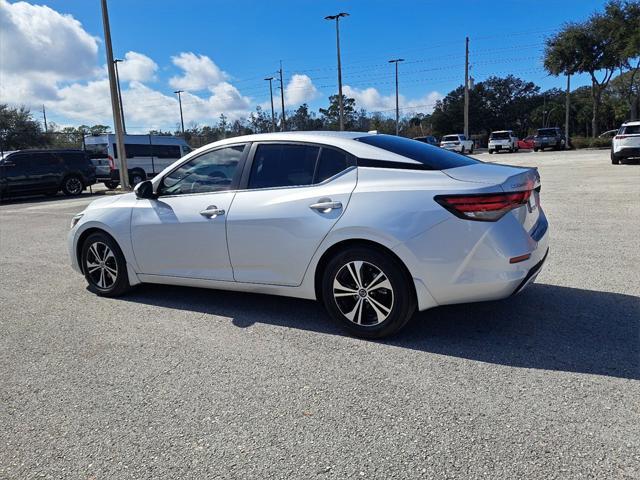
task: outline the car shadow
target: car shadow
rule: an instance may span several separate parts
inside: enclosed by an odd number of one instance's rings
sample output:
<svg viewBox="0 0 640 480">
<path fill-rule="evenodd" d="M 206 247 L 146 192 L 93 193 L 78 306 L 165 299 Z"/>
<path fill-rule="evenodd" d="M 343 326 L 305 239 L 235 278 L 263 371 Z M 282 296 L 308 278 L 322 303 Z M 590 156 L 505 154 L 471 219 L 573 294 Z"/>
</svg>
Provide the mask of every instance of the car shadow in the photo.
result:
<svg viewBox="0 0 640 480">
<path fill-rule="evenodd" d="M 410 323 L 396 336 L 378 342 L 391 346 L 509 366 L 602 375 L 640 380 L 640 298 L 635 296 L 534 283 L 520 295 L 498 302 L 488 302 L 440 307 L 416 314 Z M 233 324 L 241 328 L 261 323 L 334 335 L 346 335 L 345 331 L 329 319 L 323 308 L 317 302 L 264 295 L 155 285 L 141 285 L 122 300 L 173 309 L 193 311 L 232 318 Z"/>
</svg>

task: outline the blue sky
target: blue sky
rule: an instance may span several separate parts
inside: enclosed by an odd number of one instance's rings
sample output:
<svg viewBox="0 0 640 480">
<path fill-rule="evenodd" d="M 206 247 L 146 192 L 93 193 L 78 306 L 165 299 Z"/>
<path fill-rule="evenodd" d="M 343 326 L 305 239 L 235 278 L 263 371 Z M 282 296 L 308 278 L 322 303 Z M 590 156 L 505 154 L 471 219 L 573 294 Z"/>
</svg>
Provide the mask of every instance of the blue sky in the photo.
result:
<svg viewBox="0 0 640 480">
<path fill-rule="evenodd" d="M 462 83 L 464 70 L 464 37 L 470 36 L 472 75 L 478 82 L 490 75 L 514 74 L 546 88 L 563 87 L 565 80 L 547 76 L 540 65 L 544 39 L 565 22 L 583 20 L 593 11 L 603 9 L 603 1 L 564 0 L 542 10 L 531 1 L 380 1 L 224 1 L 109 0 L 114 52 L 119 58 L 132 51 L 130 65 L 122 68 L 137 72 L 124 75 L 125 108 L 131 127 L 175 127 L 173 89 L 186 86 L 185 122 L 210 123 L 228 106 L 230 117 L 240 117 L 268 100 L 268 86 L 262 77 L 274 74 L 282 60 L 292 108 L 304 100 L 317 110 L 336 89 L 335 26 L 322 17 L 344 10 L 351 15 L 341 21 L 344 84 L 362 107 L 372 111 L 386 111 L 393 107 L 393 71 L 387 60 L 398 56 L 407 60 L 400 67 L 400 87 L 404 111 L 430 111 L 435 100 Z M 89 45 L 76 55 L 69 46 L 67 55 L 95 63 L 95 71 L 72 72 L 73 68 L 55 72 L 55 85 L 37 77 L 37 62 L 30 66 L 35 83 L 13 91 L 7 86 L 1 90 L 3 102 L 47 105 L 49 117 L 61 124 L 108 122 L 110 112 L 101 98 L 99 107 L 74 111 L 74 103 L 81 109 L 86 96 L 102 96 L 105 64 L 99 0 L 50 0 L 37 2 L 51 9 L 33 11 L 40 15 L 70 14 L 95 41 L 96 49 Z M 4 73 L 5 81 L 20 74 L 21 63 L 16 59 Z M 28 14 L 13 2 L 0 1 L 0 11 Z M 50 28 L 51 42 L 69 42 L 69 38 L 56 39 L 56 32 L 65 28 Z M 574 78 L 573 86 L 588 84 L 588 78 Z M 43 32 L 21 32 L 27 39 Z"/>
</svg>

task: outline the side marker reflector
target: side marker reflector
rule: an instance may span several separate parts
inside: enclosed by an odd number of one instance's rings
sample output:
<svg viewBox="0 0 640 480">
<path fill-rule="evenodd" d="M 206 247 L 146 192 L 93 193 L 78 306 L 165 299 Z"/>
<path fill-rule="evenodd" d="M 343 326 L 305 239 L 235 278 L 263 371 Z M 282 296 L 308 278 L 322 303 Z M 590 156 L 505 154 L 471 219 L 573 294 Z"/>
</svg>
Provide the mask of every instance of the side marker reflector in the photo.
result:
<svg viewBox="0 0 640 480">
<path fill-rule="evenodd" d="M 530 252 L 529 254 L 526 254 L 515 257 L 513 257 L 509 260 L 510 264 L 513 264 L 528 260 L 531 256 Z"/>
</svg>

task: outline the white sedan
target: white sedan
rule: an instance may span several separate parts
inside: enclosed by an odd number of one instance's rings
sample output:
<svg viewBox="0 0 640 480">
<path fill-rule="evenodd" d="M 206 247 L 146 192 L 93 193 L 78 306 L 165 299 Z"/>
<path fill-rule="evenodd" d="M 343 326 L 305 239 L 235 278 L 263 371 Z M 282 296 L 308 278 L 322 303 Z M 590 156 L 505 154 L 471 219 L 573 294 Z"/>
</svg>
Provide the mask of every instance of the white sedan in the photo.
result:
<svg viewBox="0 0 640 480">
<path fill-rule="evenodd" d="M 356 335 L 373 339 L 397 332 L 416 312 L 440 305 L 501 299 L 516 294 L 537 277 L 548 252 L 548 224 L 539 202 L 540 181 L 537 170 L 485 163 L 417 141 L 394 136 L 349 132 L 295 132 L 253 135 L 222 140 L 190 153 L 149 181 L 141 182 L 133 193 L 96 200 L 73 219 L 67 242 L 73 268 L 84 275 L 91 289 L 99 295 L 116 296 L 143 282 L 256 292 L 320 300 L 331 316 Z"/>
</svg>

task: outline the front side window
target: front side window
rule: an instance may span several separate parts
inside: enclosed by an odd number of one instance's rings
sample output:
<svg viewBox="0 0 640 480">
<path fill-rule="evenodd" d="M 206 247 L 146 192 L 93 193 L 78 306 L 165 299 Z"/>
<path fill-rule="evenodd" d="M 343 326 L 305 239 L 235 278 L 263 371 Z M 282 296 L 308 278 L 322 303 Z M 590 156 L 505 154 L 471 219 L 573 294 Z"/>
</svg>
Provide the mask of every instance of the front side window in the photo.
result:
<svg viewBox="0 0 640 480">
<path fill-rule="evenodd" d="M 231 187 L 234 177 L 239 173 L 238 166 L 242 157 L 245 145 L 236 145 L 207 152 L 192 159 L 176 169 L 163 178 L 159 191 L 160 195 L 172 195 L 213 192 L 227 190 Z"/>
<path fill-rule="evenodd" d="M 320 148 L 316 146 L 305 145 L 269 144 L 258 145 L 255 153 L 248 185 L 249 189 L 260 188 L 268 188 L 309 185 L 313 183 L 315 167 Z"/>
<path fill-rule="evenodd" d="M 180 152 L 180 147 L 176 145 L 153 145 L 153 155 L 158 158 L 165 159 L 177 159 L 182 156 Z"/>
</svg>

